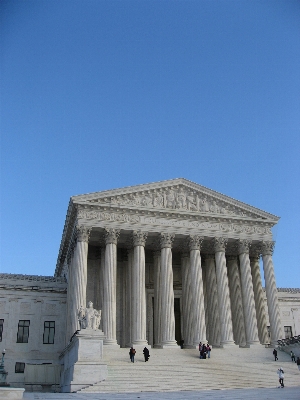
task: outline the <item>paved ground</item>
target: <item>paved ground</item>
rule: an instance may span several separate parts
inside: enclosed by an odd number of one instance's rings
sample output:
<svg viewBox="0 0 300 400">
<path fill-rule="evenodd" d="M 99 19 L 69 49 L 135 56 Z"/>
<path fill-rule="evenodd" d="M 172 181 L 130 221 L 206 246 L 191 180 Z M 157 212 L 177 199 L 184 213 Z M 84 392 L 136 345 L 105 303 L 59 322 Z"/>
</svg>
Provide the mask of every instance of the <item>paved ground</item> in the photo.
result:
<svg viewBox="0 0 300 400">
<path fill-rule="evenodd" d="M 255 399 L 264 400 L 282 400 L 286 399 L 291 400 L 300 400 L 300 386 L 291 388 L 277 389 L 278 388 L 270 389 L 239 389 L 217 390 L 190 391 L 170 392 L 158 392 L 126 393 L 78 393 L 74 394 L 36 393 L 24 393 L 24 399 L 31 400 L 137 400 L 135 399 L 146 400 L 154 399 L 157 400 L 180 400 L 184 399 L 218 400 L 251 400 Z"/>
</svg>

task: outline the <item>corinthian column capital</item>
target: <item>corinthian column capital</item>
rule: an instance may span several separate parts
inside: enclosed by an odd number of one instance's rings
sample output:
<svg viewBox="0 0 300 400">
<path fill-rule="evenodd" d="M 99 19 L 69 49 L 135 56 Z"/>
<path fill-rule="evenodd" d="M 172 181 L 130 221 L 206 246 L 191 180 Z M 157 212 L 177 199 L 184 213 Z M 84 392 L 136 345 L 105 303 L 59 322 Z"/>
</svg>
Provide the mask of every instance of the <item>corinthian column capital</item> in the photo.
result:
<svg viewBox="0 0 300 400">
<path fill-rule="evenodd" d="M 117 244 L 118 239 L 120 235 L 120 230 L 114 229 L 109 229 L 105 228 L 104 238 L 106 246 L 108 244 Z"/>
<path fill-rule="evenodd" d="M 249 254 L 250 247 L 251 245 L 251 241 L 246 239 L 240 239 L 238 242 L 238 250 L 239 254 L 243 254 L 244 253 Z"/>
<path fill-rule="evenodd" d="M 133 245 L 134 247 L 138 246 L 142 246 L 145 247 L 145 245 L 147 238 L 148 233 L 147 232 L 143 232 L 139 230 L 140 231 L 133 231 L 132 236 L 133 241 Z"/>
<path fill-rule="evenodd" d="M 214 248 L 215 252 L 225 252 L 225 251 L 227 244 L 227 239 L 223 237 L 216 237 L 213 239 L 214 243 Z"/>
<path fill-rule="evenodd" d="M 88 242 L 91 231 L 91 228 L 89 228 L 85 226 L 81 225 L 77 225 L 76 228 L 76 236 L 77 242 Z"/>
<path fill-rule="evenodd" d="M 263 241 L 262 244 L 262 254 L 263 256 L 268 255 L 272 255 L 274 251 L 275 246 L 275 242 L 273 241 Z"/>
<path fill-rule="evenodd" d="M 187 240 L 188 244 L 190 250 L 200 250 L 202 243 L 204 239 L 205 238 L 198 236 L 200 235 L 190 235 Z"/>
<path fill-rule="evenodd" d="M 174 234 L 164 233 L 160 233 L 160 244 L 161 248 L 172 248 L 172 246 L 175 236 Z"/>
</svg>

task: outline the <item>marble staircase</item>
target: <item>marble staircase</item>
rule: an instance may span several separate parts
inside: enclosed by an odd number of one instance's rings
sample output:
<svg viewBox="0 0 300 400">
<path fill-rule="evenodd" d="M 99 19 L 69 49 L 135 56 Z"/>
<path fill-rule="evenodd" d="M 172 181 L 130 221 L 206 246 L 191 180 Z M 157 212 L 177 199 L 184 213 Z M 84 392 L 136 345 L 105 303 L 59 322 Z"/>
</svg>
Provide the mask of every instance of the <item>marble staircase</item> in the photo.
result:
<svg viewBox="0 0 300 400">
<path fill-rule="evenodd" d="M 285 385 L 288 387 L 300 385 L 300 373 L 295 363 L 291 362 L 290 356 L 283 352 L 278 352 L 279 361 L 275 362 L 272 353 L 273 349 L 258 345 L 251 348 L 241 348 L 234 346 L 224 349 L 213 349 L 210 359 L 203 360 L 199 358 L 199 353 L 196 349 L 172 350 L 150 349 L 150 361 L 145 363 L 142 352 L 138 351 L 135 358 L 135 363 L 131 363 L 129 357 L 129 349 L 110 349 L 106 351 L 104 346 L 104 360 L 108 365 L 108 378 L 104 381 L 95 384 L 81 390 L 82 393 L 97 392 L 107 393 L 116 392 L 124 393 L 129 392 L 174 391 L 245 388 L 270 388 L 278 386 L 277 368 L 282 367 L 285 372 Z"/>
</svg>

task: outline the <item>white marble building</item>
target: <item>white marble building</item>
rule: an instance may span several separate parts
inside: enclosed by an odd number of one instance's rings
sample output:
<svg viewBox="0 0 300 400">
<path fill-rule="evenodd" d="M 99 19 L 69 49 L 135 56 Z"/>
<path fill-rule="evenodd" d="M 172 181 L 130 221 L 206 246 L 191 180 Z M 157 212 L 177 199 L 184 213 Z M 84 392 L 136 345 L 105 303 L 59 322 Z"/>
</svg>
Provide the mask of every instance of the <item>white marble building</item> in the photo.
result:
<svg viewBox="0 0 300 400">
<path fill-rule="evenodd" d="M 102 308 L 102 328 L 106 337 L 105 344 L 116 345 L 150 345 L 163 348 L 177 347 L 177 343 L 184 339 L 184 347 L 195 347 L 199 342 L 209 340 L 213 346 L 241 345 L 248 346 L 268 342 L 267 323 L 259 262 L 260 255 L 263 263 L 271 339 L 272 346 L 283 334 L 272 257 L 274 246 L 271 229 L 278 221 L 278 217 L 223 195 L 184 179 L 166 181 L 71 197 L 67 215 L 55 275 L 65 276 L 69 282 L 67 316 L 69 322 L 65 343 L 78 328 L 77 309 L 91 299 L 97 308 Z"/>
<path fill-rule="evenodd" d="M 36 277 L 4 274 L 0 275 L 0 329 L 2 345 L 7 351 L 7 365 L 10 381 L 17 385 L 24 385 L 24 376 L 20 370 L 28 364 L 59 363 L 59 356 L 79 328 L 78 309 L 92 301 L 96 310 L 102 309 L 101 328 L 105 334 L 104 349 L 108 346 L 150 346 L 179 349 L 178 345 L 183 339 L 185 348 L 195 348 L 200 341 L 209 341 L 213 346 L 224 347 L 236 345 L 244 347 L 269 343 L 274 346 L 279 338 L 300 334 L 300 289 L 276 289 L 272 256 L 274 245 L 271 228 L 278 222 L 278 217 L 184 179 L 166 181 L 71 197 L 68 209 L 54 277 Z M 265 290 L 260 276 L 260 257 L 263 265 Z"/>
</svg>

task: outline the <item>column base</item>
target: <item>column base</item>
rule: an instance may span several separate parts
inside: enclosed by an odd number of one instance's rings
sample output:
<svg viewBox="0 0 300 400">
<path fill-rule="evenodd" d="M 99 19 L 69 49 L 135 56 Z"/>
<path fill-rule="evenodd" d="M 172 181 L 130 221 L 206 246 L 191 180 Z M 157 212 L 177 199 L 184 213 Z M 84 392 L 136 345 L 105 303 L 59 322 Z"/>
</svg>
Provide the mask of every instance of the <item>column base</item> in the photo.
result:
<svg viewBox="0 0 300 400">
<path fill-rule="evenodd" d="M 181 348 L 177 343 L 176 341 L 166 341 L 164 342 L 163 342 L 159 345 L 157 345 L 157 348 L 166 349 L 181 349 Z"/>
<path fill-rule="evenodd" d="M 133 343 L 130 347 L 132 347 L 137 351 L 141 351 L 142 353 L 142 351 L 146 346 L 149 349 L 151 349 L 151 346 L 146 343 L 147 344 L 137 344 Z"/>
<path fill-rule="evenodd" d="M 221 342 L 220 344 L 220 348 L 229 348 L 233 346 L 237 346 L 236 345 L 234 341 L 224 341 L 226 342 Z"/>
<path fill-rule="evenodd" d="M 103 345 L 108 346 L 108 345 L 112 346 L 116 346 L 120 347 L 120 345 L 118 345 L 117 341 L 112 339 L 106 339 L 103 341 Z"/>
<path fill-rule="evenodd" d="M 147 341 L 145 340 L 136 340 L 138 341 L 133 341 L 130 346 L 131 347 L 142 347 L 140 346 L 146 347 L 144 346 L 148 347 L 152 347 L 150 346 L 149 346 Z"/>
</svg>

